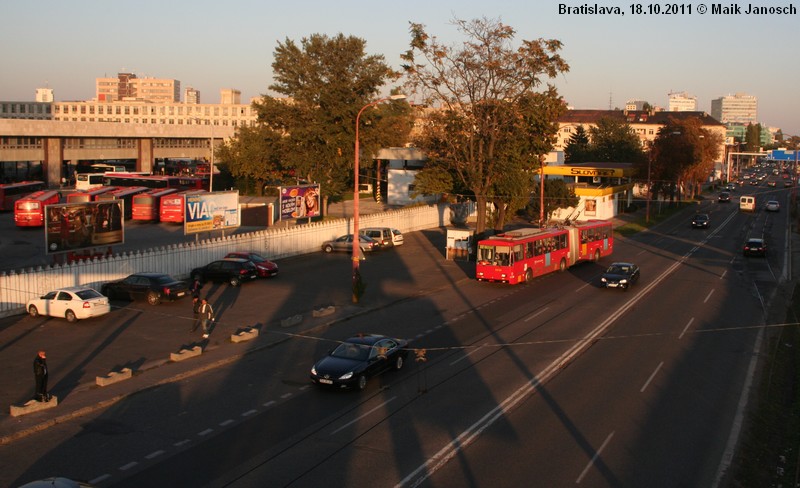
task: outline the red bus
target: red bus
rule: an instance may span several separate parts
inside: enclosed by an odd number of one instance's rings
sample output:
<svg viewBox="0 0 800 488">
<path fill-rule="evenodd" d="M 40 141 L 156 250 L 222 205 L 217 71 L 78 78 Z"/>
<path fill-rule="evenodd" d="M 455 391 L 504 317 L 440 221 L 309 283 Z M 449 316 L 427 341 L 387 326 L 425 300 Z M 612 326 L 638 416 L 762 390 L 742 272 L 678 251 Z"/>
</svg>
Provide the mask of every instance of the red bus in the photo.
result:
<svg viewBox="0 0 800 488">
<path fill-rule="evenodd" d="M 61 196 L 59 192 L 54 190 L 43 190 L 35 192 L 17 200 L 15 203 L 15 210 L 14 219 L 17 226 L 22 227 L 40 227 L 44 225 L 44 212 L 45 206 L 59 203 Z"/>
<path fill-rule="evenodd" d="M 132 216 L 132 211 L 133 197 L 147 191 L 148 187 L 138 186 L 132 187 L 118 187 L 111 191 L 100 194 L 96 198 L 97 201 L 115 200 L 123 200 L 123 219 L 130 219 Z"/>
<path fill-rule="evenodd" d="M 159 216 L 161 222 L 172 222 L 181 223 L 184 221 L 185 199 L 185 194 L 191 194 L 206 193 L 205 190 L 189 190 L 169 195 L 161 199 Z"/>
<path fill-rule="evenodd" d="M 480 281 L 494 281 L 512 284 L 531 281 L 536 277 L 555 271 L 562 271 L 579 262 L 597 260 L 612 253 L 613 249 L 613 229 L 611 223 L 599 220 L 577 222 L 562 227 L 546 229 L 527 228 L 510 231 L 479 241 L 476 268 L 476 278 Z"/>
<path fill-rule="evenodd" d="M 161 199 L 166 196 L 177 192 L 177 189 L 169 188 L 164 189 L 151 189 L 145 192 L 133 196 L 132 211 L 132 216 L 133 220 L 153 221 L 159 221 L 160 205 Z"/>
<path fill-rule="evenodd" d="M 174 188 L 180 190 L 204 189 L 208 187 L 205 179 L 197 177 L 165 176 L 116 173 L 105 173 L 102 183 L 106 186 L 143 186 L 149 188 Z"/>
<path fill-rule="evenodd" d="M 0 184 L 0 211 L 10 211 L 14 210 L 14 203 L 20 198 L 34 192 L 47 189 L 45 183 L 41 181 L 24 181 L 16 183 Z"/>
<path fill-rule="evenodd" d="M 99 195 L 115 190 L 117 187 L 107 187 L 98 187 L 83 191 L 78 192 L 78 191 L 68 194 L 66 199 L 67 203 L 82 203 L 95 201 Z"/>
</svg>

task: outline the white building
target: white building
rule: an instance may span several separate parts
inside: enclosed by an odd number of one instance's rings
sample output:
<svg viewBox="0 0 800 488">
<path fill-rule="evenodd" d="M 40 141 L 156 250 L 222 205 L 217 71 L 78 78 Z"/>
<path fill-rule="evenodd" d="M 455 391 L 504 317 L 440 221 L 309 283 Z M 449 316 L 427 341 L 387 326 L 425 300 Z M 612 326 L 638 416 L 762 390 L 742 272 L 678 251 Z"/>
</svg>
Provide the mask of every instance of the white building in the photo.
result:
<svg viewBox="0 0 800 488">
<path fill-rule="evenodd" d="M 220 89 L 220 97 L 221 99 L 220 104 L 225 105 L 236 105 L 241 104 L 241 91 L 236 89 L 230 88 Z"/>
<path fill-rule="evenodd" d="M 737 123 L 745 125 L 758 122 L 757 111 L 757 97 L 744 94 L 745 93 L 735 93 L 737 94 L 724 96 L 711 101 L 711 116 L 724 124 L 729 123 Z"/>
<path fill-rule="evenodd" d="M 668 111 L 673 112 L 678 112 L 687 111 L 692 112 L 697 111 L 697 98 L 685 92 L 671 92 L 669 95 Z"/>
<path fill-rule="evenodd" d="M 36 88 L 35 101 L 41 103 L 52 103 L 54 100 L 54 94 L 53 89 L 49 88 Z"/>
<path fill-rule="evenodd" d="M 184 103 L 189 104 L 200 104 L 200 91 L 192 87 L 186 87 L 184 94 Z"/>
</svg>

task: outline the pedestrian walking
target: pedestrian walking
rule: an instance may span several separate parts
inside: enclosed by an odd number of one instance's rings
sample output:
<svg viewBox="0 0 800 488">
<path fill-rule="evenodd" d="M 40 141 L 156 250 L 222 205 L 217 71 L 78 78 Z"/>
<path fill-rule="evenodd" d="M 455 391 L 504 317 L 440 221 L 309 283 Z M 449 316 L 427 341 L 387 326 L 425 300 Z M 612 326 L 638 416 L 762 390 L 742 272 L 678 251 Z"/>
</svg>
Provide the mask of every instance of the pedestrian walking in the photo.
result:
<svg viewBox="0 0 800 488">
<path fill-rule="evenodd" d="M 208 338 L 210 334 L 211 330 L 211 324 L 215 320 L 213 308 L 208 302 L 206 298 L 202 298 L 199 312 L 201 324 L 203 328 L 203 338 Z"/>
<path fill-rule="evenodd" d="M 190 288 L 193 298 L 199 299 L 200 291 L 202 287 L 202 285 L 199 280 L 200 279 L 195 279 L 191 287 Z"/>
<path fill-rule="evenodd" d="M 193 307 L 194 322 L 190 332 L 195 332 L 198 327 L 199 327 L 200 323 L 200 308 L 202 303 L 199 297 L 195 296 L 192 301 Z"/>
<path fill-rule="evenodd" d="M 46 362 L 46 352 L 43 350 L 39 350 L 34 360 L 33 364 L 33 368 L 35 379 L 35 391 L 34 400 L 41 402 L 45 402 L 50 400 L 50 396 L 47 391 L 48 374 L 48 370 Z"/>
</svg>

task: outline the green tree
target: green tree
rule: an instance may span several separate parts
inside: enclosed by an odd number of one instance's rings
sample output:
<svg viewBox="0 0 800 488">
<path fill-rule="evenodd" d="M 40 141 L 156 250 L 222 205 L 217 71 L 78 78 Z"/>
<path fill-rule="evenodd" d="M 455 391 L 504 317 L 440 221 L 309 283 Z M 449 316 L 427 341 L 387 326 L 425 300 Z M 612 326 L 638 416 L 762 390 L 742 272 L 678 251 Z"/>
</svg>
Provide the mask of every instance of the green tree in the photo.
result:
<svg viewBox="0 0 800 488">
<path fill-rule="evenodd" d="M 577 207 L 580 201 L 572 189 L 567 185 L 563 179 L 546 179 L 544 182 L 544 211 L 545 221 L 548 220 L 555 210 L 562 208 Z M 540 216 L 541 201 L 540 194 L 540 185 L 536 185 L 535 190 L 530 197 L 527 205 L 522 213 L 528 219 L 532 221 L 538 221 Z"/>
<path fill-rule="evenodd" d="M 579 125 L 569 139 L 564 149 L 564 159 L 567 164 L 572 164 L 588 162 L 592 159 L 591 152 L 591 147 L 589 135 L 585 128 L 581 125 Z"/>
<path fill-rule="evenodd" d="M 285 138 L 268 127 L 261 124 L 255 126 L 238 128 L 234 137 L 215 150 L 215 155 L 218 160 L 223 162 L 234 178 L 253 178 L 257 183 L 257 187 L 261 193 L 266 184 L 284 181 L 291 176 L 291 169 L 284 166 L 286 149 Z"/>
<path fill-rule="evenodd" d="M 487 202 L 492 200 L 501 213 L 508 211 L 512 199 L 528 194 L 530 189 L 523 191 L 516 185 L 511 184 L 515 175 L 522 180 L 526 174 L 539 168 L 545 155 L 554 144 L 557 127 L 556 120 L 565 108 L 563 101 L 552 86 L 542 93 L 536 92 L 544 76 L 552 78 L 570 68 L 558 53 L 562 45 L 558 40 L 524 40 L 517 49 L 512 46 L 515 35 L 514 29 L 497 21 L 484 18 L 470 21 L 457 20 L 452 21 L 468 40 L 456 46 L 446 46 L 427 33 L 423 25 L 412 23 L 410 49 L 402 56 L 407 88 L 421 95 L 425 105 L 435 107 L 426 118 L 424 128 L 415 141 L 435 163 L 445 168 L 474 194 L 478 207 L 477 232 L 486 230 Z M 505 215 L 497 215 L 496 224 L 505 220 Z"/>
<path fill-rule="evenodd" d="M 591 142 L 590 147 L 591 162 L 624 162 L 639 164 L 646 161 L 647 157 L 640 140 L 631 127 L 626 122 L 609 117 L 602 117 L 589 130 Z"/>
<path fill-rule="evenodd" d="M 265 95 L 255 104 L 259 122 L 276 133 L 283 134 L 283 165 L 295 169 L 298 177 L 321 183 L 326 202 L 341 200 L 344 194 L 352 191 L 356 116 L 363 107 L 379 98 L 379 92 L 387 84 L 401 76 L 387 66 L 382 55 L 367 55 L 365 40 L 340 34 L 334 37 L 315 34 L 297 44 L 289 39 L 278 43 L 273 64 L 275 83 L 268 88 L 288 98 L 277 98 Z M 372 163 L 372 157 L 380 147 L 406 144 L 413 122 L 411 110 L 406 102 L 394 101 L 365 111 L 360 118 L 360 158 L 365 162 Z M 369 168 L 371 164 L 364 164 L 359 167 Z"/>
<path fill-rule="evenodd" d="M 759 152 L 761 148 L 761 124 L 755 124 L 749 123 L 746 129 L 745 140 L 745 146 L 747 152 Z"/>
</svg>

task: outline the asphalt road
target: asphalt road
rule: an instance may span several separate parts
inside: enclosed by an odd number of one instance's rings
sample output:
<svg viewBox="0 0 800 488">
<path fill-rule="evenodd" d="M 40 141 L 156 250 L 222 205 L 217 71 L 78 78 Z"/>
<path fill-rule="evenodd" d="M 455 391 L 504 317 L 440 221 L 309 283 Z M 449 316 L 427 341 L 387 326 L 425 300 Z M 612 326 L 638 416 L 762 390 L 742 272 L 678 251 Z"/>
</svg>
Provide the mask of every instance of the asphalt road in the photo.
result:
<svg viewBox="0 0 800 488">
<path fill-rule="evenodd" d="M 164 380 L 161 386 L 124 397 L 107 406 L 0 446 L 0 484 L 12 486 L 46 475 L 59 474 L 92 481 L 99 486 L 526 486 L 568 486 L 707 486 L 716 478 L 736 417 L 758 330 L 765 320 L 760 304 L 771 296 L 781 269 L 785 213 L 746 215 L 708 201 L 699 207 L 712 211 L 712 229 L 692 230 L 680 217 L 634 239 L 618 239 L 613 259 L 640 262 L 645 273 L 639 285 L 627 293 L 595 287 L 602 266 L 587 264 L 519 286 L 476 283 L 467 264 L 443 260 L 444 235 L 440 230 L 408 234 L 404 247 L 372 256 L 361 266 L 369 288 L 361 305 L 349 305 L 349 262 L 346 256 L 313 255 L 282 262 L 281 276 L 230 290 L 222 286 L 211 292 L 224 309 L 219 328 L 194 366 L 176 362 L 147 369 L 180 345 L 198 340 L 188 334 L 188 302 L 151 307 L 124 304 L 107 318 L 71 326 L 54 320 L 22 318 L 0 321 L 1 364 L 7 372 L 2 393 L 17 402 L 29 394 L 31 351 L 44 342 L 48 346 L 54 388 L 65 409 Z M 413 349 L 426 348 L 426 359 L 374 380 L 363 393 L 327 392 L 308 387 L 309 364 L 339 339 L 360 331 L 381 332 L 410 339 Z M 85 386 L 94 376 L 126 363 L 145 370 L 128 384 L 104 391 Z M 767 230 L 774 250 L 767 260 L 741 259 L 739 246 L 748 233 Z M 337 317 L 283 328 L 279 319 L 326 305 L 336 305 Z M 227 344 L 225 335 L 241 325 L 258 325 L 263 332 L 257 343 L 243 346 Z M 33 428 L 53 413 L 15 420 L 0 417 L 0 433 Z"/>
</svg>

